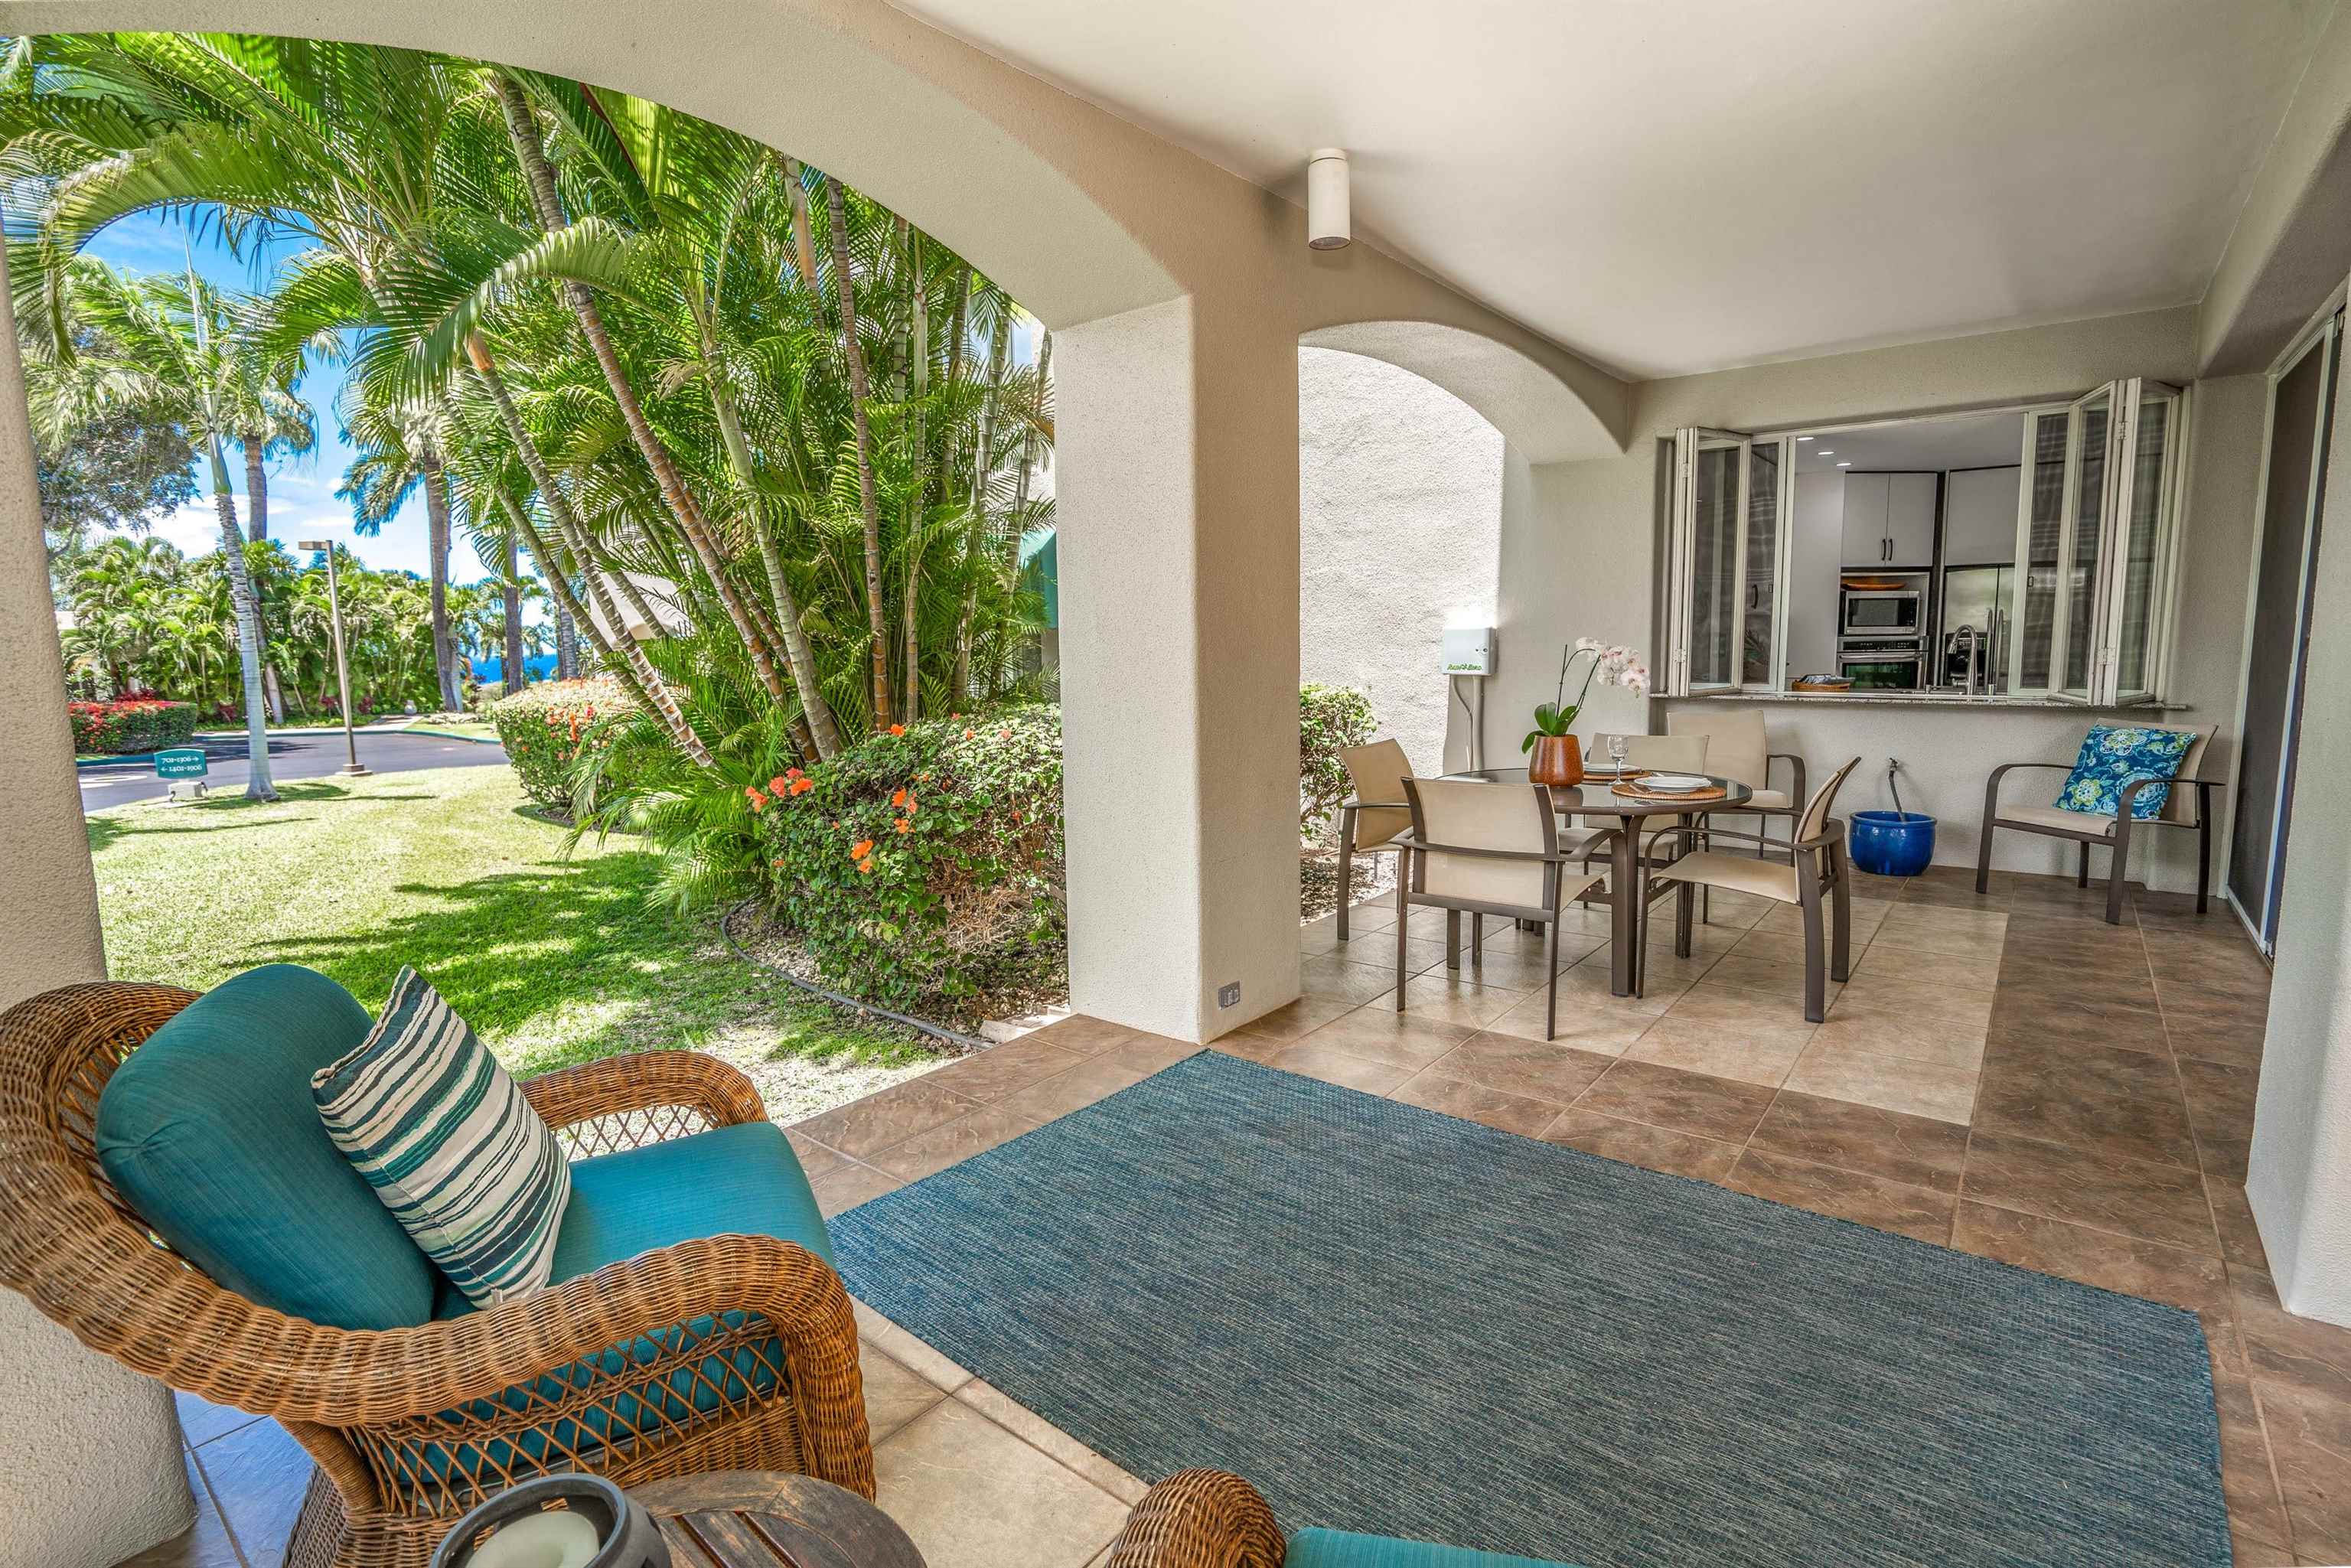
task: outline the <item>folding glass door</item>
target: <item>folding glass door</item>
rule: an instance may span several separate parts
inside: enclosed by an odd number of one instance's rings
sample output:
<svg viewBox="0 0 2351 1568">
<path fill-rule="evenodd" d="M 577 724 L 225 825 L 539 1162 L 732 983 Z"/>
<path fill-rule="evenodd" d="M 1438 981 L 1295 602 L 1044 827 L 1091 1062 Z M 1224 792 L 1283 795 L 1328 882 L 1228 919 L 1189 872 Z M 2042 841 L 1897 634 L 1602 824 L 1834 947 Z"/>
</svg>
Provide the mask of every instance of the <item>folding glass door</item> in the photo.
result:
<svg viewBox="0 0 2351 1568">
<path fill-rule="evenodd" d="M 1777 610 L 1785 568 L 1792 476 L 1779 438 L 1757 439 L 1739 433 L 1691 428 L 1676 434 L 1666 611 L 1667 646 L 1664 695 L 1775 686 L 1782 656 L 1783 620 Z"/>
</svg>

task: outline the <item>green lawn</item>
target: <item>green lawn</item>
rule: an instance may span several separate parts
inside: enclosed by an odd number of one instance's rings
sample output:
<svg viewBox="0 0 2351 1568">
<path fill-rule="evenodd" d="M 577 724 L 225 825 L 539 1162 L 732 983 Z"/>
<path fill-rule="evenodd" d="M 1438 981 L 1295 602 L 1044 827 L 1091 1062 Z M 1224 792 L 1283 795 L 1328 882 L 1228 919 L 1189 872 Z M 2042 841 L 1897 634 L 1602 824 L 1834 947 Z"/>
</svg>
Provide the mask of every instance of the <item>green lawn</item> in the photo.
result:
<svg viewBox="0 0 2351 1568">
<path fill-rule="evenodd" d="M 508 768 L 486 767 L 287 783 L 274 805 L 223 797 L 181 809 L 147 801 L 92 814 L 89 824 L 112 977 L 205 988 L 245 968 L 275 961 L 305 964 L 331 976 L 373 1009 L 403 962 L 423 973 L 511 1069 L 528 1074 L 625 1051 L 688 1045 L 724 1056 L 752 1074 L 777 1119 L 790 1121 L 934 1066 L 937 1060 L 905 1038 L 855 1026 L 732 955 L 710 917 L 682 922 L 643 903 L 653 860 L 619 837 L 601 851 L 591 838 L 564 860 L 561 828 L 531 813 Z"/>
<path fill-rule="evenodd" d="M 420 719 L 412 726 L 402 727 L 414 732 L 455 736 L 479 740 L 496 741 L 498 737 L 495 726 L 485 718 L 445 719 Z"/>
</svg>

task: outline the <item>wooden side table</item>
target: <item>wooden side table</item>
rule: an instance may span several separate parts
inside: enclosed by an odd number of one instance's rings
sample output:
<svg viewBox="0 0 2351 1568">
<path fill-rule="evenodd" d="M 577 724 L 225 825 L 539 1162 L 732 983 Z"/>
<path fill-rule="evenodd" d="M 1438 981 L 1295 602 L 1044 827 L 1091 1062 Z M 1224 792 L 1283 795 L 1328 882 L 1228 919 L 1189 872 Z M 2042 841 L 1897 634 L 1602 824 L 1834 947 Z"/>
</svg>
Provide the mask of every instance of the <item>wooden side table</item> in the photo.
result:
<svg viewBox="0 0 2351 1568">
<path fill-rule="evenodd" d="M 627 1489 L 630 1495 L 653 1516 L 672 1553 L 674 1568 L 926 1568 L 906 1533 L 879 1508 L 850 1490 L 808 1476 L 794 1473 L 735 1471 L 682 1477 Z"/>
</svg>

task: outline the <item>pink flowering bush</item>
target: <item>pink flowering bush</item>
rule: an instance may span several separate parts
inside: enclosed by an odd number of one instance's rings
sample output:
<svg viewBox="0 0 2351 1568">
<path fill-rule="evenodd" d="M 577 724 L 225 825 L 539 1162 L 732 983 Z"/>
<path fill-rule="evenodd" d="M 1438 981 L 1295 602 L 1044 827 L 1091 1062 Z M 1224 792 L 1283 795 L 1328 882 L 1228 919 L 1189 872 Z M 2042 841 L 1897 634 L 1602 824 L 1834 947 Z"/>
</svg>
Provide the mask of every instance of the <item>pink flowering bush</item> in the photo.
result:
<svg viewBox="0 0 2351 1568">
<path fill-rule="evenodd" d="M 583 747 L 608 744 L 606 733 L 595 729 L 597 720 L 636 712 L 638 704 L 618 681 L 606 675 L 579 680 L 540 683 L 493 705 L 488 713 L 526 793 L 550 810 L 569 814 L 572 808 L 571 770 Z"/>
</svg>

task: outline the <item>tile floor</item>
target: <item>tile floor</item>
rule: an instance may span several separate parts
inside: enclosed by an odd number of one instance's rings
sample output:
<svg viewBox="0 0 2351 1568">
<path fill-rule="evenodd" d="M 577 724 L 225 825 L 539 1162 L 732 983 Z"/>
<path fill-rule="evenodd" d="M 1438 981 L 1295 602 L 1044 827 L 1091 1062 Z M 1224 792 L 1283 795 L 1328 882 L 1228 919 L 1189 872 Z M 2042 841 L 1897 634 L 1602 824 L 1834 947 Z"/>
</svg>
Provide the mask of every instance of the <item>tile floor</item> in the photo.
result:
<svg viewBox="0 0 2351 1568">
<path fill-rule="evenodd" d="M 1908 883 L 1865 881 L 1855 902 L 1853 973 L 1818 1027 L 1801 1017 L 1801 936 L 1788 912 L 1719 894 L 1687 961 L 1653 943 L 1645 998 L 1609 997 L 1605 912 L 1577 913 L 1562 936 L 1559 1036 L 1542 1040 L 1543 954 L 1519 932 L 1490 933 L 1480 965 L 1446 971 L 1442 917 L 1417 913 L 1406 935 L 1406 1010 L 1395 1013 L 1394 911 L 1359 907 L 1344 945 L 1329 919 L 1307 928 L 1302 998 L 1217 1043 L 1217 1049 L 1376 1094 L 2197 1311 L 2211 1343 L 2226 1484 L 2239 1567 L 2351 1562 L 2351 1334 L 2281 1310 L 2242 1191 L 2269 977 L 2229 915 L 2195 916 L 2190 900 L 2141 893 L 2121 928 L 2103 925 L 2101 897 L 2061 879 L 2002 876 L 1980 898 L 1967 876 L 1939 868 Z M 937 1568 L 1091 1568 L 1143 1485 L 898 1328 L 860 1308 L 882 1498 Z M 1194 1049 L 1081 1015 L 790 1128 L 826 1212 L 839 1213 L 1149 1076 Z M 203 1518 L 191 1534 L 133 1561 L 141 1564 L 274 1564 L 308 1468 L 275 1425 L 183 1401 Z"/>
</svg>

